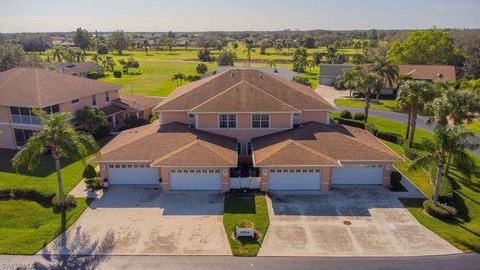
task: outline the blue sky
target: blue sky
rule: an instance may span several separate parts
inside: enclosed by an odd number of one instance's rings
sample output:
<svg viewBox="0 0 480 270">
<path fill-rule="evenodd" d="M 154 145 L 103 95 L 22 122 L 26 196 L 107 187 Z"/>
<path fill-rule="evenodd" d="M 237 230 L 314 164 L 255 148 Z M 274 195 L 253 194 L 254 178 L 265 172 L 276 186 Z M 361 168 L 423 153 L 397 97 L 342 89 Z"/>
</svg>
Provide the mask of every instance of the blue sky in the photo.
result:
<svg viewBox="0 0 480 270">
<path fill-rule="evenodd" d="M 480 28 L 480 0 L 435 0 L 292 0 L 168 0 L 96 0 L 0 0 L 0 32 L 32 32 L 71 31 L 80 26 L 90 31 L 109 31 L 119 29 L 130 31 L 202 31 L 225 30 L 272 30 L 295 29 L 305 30 L 312 29 L 346 30 L 351 29 L 401 29 L 430 28 L 434 26 L 441 28 Z"/>
</svg>

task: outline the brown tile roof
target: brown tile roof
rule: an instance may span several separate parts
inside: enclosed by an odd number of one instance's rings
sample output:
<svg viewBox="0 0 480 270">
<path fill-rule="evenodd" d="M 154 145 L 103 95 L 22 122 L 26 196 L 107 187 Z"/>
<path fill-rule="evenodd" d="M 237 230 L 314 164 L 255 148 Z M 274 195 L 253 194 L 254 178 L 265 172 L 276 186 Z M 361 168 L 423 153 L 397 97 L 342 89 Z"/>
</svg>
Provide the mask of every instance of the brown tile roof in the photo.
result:
<svg viewBox="0 0 480 270">
<path fill-rule="evenodd" d="M 274 75 L 267 74 L 257 70 L 247 69 L 234 69 L 179 87 L 159 104 L 154 110 L 166 111 L 173 110 L 188 111 L 211 99 L 241 82 L 246 82 L 266 93 L 299 110 L 334 110 L 327 102 L 308 87 L 279 77 Z M 244 110 L 253 111 L 253 107 L 258 105 L 245 103 Z"/>
<path fill-rule="evenodd" d="M 437 82 L 452 81 L 456 80 L 455 66 L 439 65 L 398 65 L 399 69 L 399 73 L 403 75 L 411 75 L 413 79 L 430 80 L 433 82 Z"/>
<path fill-rule="evenodd" d="M 265 111 L 282 112 L 299 112 L 299 110 L 291 106 L 279 99 L 258 88 L 246 81 L 242 81 L 231 87 L 192 109 L 191 112 L 261 112 Z"/>
<path fill-rule="evenodd" d="M 114 104 L 113 104 L 100 108 L 101 111 L 105 113 L 106 116 L 110 116 L 116 114 L 120 112 L 125 111 L 125 109 Z"/>
<path fill-rule="evenodd" d="M 111 84 L 76 76 L 63 74 L 35 68 L 14 68 L 0 73 L 0 105 L 9 106 L 43 107 L 69 101 L 82 97 L 114 90 L 119 90 L 121 87 L 117 85 Z"/>
<path fill-rule="evenodd" d="M 85 62 L 63 63 L 63 68 L 64 74 L 75 74 L 85 72 L 96 71 L 98 70 L 102 70 L 106 69 L 102 66 L 93 62 L 89 61 Z M 54 66 L 57 70 L 61 72 L 62 70 L 62 63 L 55 63 Z"/>
<path fill-rule="evenodd" d="M 117 104 L 117 105 L 125 108 L 126 109 L 131 109 L 135 111 L 141 111 L 152 108 L 159 104 L 164 98 L 164 97 L 145 96 L 139 95 L 130 95 L 120 94 L 120 98 L 118 99 L 113 100 L 113 103 Z"/>
<path fill-rule="evenodd" d="M 231 138 L 195 129 L 185 124 L 179 123 L 171 123 L 159 126 L 158 121 L 151 124 L 133 129 L 127 130 L 122 132 L 100 150 L 100 156 L 93 159 L 90 161 L 132 161 L 142 161 L 152 163 L 152 166 L 214 166 L 237 167 L 236 139 Z"/>
<path fill-rule="evenodd" d="M 362 129 L 339 125 L 333 123 L 329 125 L 316 122 L 309 122 L 296 128 L 286 131 L 253 139 L 252 144 L 253 148 L 254 166 L 274 166 L 297 165 L 316 165 L 320 166 L 329 165 L 338 165 L 338 162 L 359 161 L 397 161 L 403 159 L 392 151 L 369 133 Z"/>
</svg>

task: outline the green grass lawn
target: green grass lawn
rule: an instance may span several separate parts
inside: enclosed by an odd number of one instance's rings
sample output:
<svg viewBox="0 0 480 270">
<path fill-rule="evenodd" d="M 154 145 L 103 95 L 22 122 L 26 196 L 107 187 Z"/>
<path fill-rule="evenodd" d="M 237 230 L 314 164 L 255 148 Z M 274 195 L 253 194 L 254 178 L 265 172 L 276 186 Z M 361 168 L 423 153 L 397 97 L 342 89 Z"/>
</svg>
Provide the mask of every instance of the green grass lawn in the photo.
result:
<svg viewBox="0 0 480 270">
<path fill-rule="evenodd" d="M 223 222 L 232 251 L 234 256 L 256 256 L 260 248 L 269 225 L 269 220 L 267 204 L 265 195 L 261 194 L 234 192 L 230 192 L 225 195 Z M 244 221 L 255 223 L 255 228 L 259 230 L 261 235 L 256 239 L 247 238 L 238 240 L 234 238 L 234 231 L 237 225 L 241 224 Z"/>
<path fill-rule="evenodd" d="M 375 100 L 372 100 L 370 109 L 381 110 L 386 111 L 401 112 L 401 109 L 397 107 L 396 101 L 392 100 L 379 100 L 378 104 Z M 338 98 L 340 99 L 335 99 L 334 101 L 337 106 L 349 107 L 362 108 L 366 105 L 363 99 L 351 98 Z"/>
<path fill-rule="evenodd" d="M 454 202 L 457 209 L 458 213 L 455 219 L 451 221 L 442 221 L 432 217 L 425 213 L 422 206 L 423 200 L 419 199 L 402 199 L 401 201 L 421 224 L 461 250 L 467 252 L 480 252 L 480 172 L 478 171 L 469 179 L 460 173 L 453 167 L 450 174 L 454 189 Z M 419 188 L 428 196 L 431 197 L 433 193 L 433 188 L 430 182 L 426 171 L 422 170 L 414 171 L 410 171 L 407 169 L 411 161 L 406 158 L 403 154 L 403 149 L 398 145 L 385 141 L 383 142 L 396 152 L 404 157 L 405 161 L 393 163 L 395 167 L 404 174 Z M 369 122 L 375 123 L 379 130 L 399 133 L 404 134 L 406 128 L 405 124 L 385 119 L 374 117 L 370 117 Z M 420 142 L 422 137 L 431 137 L 433 133 L 417 128 L 415 141 Z M 475 157 L 477 164 L 480 164 L 480 159 Z"/>
<path fill-rule="evenodd" d="M 83 199 L 77 199 L 77 207 L 67 212 L 62 226 L 62 213 L 55 213 L 52 208 L 46 208 L 33 201 L 15 200 L 8 200 L 0 201 L 0 254 L 34 254 L 55 238 L 65 229 L 73 224 L 87 207 L 87 202 Z"/>
<path fill-rule="evenodd" d="M 476 120 L 471 123 L 464 125 L 467 126 L 465 127 L 469 129 L 477 135 L 480 135 L 480 120 Z"/>
</svg>

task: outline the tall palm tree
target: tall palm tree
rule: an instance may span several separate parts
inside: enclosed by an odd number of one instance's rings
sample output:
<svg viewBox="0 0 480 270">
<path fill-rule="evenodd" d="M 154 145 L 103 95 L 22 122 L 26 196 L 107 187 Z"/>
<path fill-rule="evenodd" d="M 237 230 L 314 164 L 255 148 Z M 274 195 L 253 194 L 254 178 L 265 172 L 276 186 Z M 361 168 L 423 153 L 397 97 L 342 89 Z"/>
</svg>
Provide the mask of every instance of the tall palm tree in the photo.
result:
<svg viewBox="0 0 480 270">
<path fill-rule="evenodd" d="M 98 146 L 92 136 L 75 130 L 68 120 L 73 116 L 69 113 L 59 113 L 49 114 L 34 108 L 33 112 L 35 116 L 39 117 L 42 127 L 42 129 L 34 133 L 20 151 L 16 153 L 12 160 L 12 166 L 18 171 L 20 167 L 25 166 L 30 170 L 34 170 L 39 164 L 42 156 L 48 151 L 51 155 L 54 161 L 57 175 L 57 182 L 60 201 L 62 206 L 65 206 L 65 199 L 62 180 L 60 158 L 67 158 L 74 159 L 79 158 L 83 160 L 90 153 L 97 150 Z"/>
<path fill-rule="evenodd" d="M 364 122 L 367 123 L 368 119 L 371 97 L 376 92 L 381 90 L 383 86 L 382 78 L 377 75 L 373 73 L 360 71 L 357 75 L 358 76 L 355 82 L 355 89 L 363 94 L 365 98 L 365 104 L 364 108 L 365 116 Z"/>
<path fill-rule="evenodd" d="M 444 93 L 425 108 L 428 116 L 427 121 L 430 123 L 435 122 L 443 126 L 447 126 L 450 122 L 453 125 L 460 125 L 466 122 L 471 122 L 480 111 L 480 98 L 473 91 L 450 89 L 443 92 Z"/>
<path fill-rule="evenodd" d="M 303 70 L 304 71 L 308 64 L 308 61 L 306 57 L 302 55 L 301 55 L 297 58 L 296 63 L 296 65 L 298 74 L 301 74 Z"/>
<path fill-rule="evenodd" d="M 248 67 L 250 67 L 251 57 L 251 53 L 254 52 L 255 52 L 253 41 L 246 39 L 245 41 L 245 45 L 246 49 L 242 52 L 245 53 L 247 53 L 248 65 Z"/>
<path fill-rule="evenodd" d="M 98 64 L 100 60 L 100 56 L 99 55 L 95 53 L 95 54 L 92 55 L 91 58 L 92 61 Z"/>
<path fill-rule="evenodd" d="M 373 63 L 369 65 L 369 71 L 373 72 L 374 73 L 383 78 L 385 86 L 387 86 L 391 88 L 393 87 L 393 83 L 399 78 L 399 70 L 398 66 L 386 58 L 376 58 Z M 377 103 L 378 101 L 380 92 L 378 92 L 376 97 Z"/>
<path fill-rule="evenodd" d="M 349 95 L 351 98 L 352 94 L 352 90 L 355 89 L 359 75 L 358 74 L 362 72 L 362 70 L 361 66 L 355 66 L 355 67 L 344 69 L 342 73 L 337 80 L 337 83 L 344 86 L 345 88 L 349 90 Z"/>
<path fill-rule="evenodd" d="M 62 73 L 64 73 L 64 67 L 63 60 L 66 56 L 67 53 L 65 47 L 57 45 L 54 45 L 51 50 L 51 55 L 54 61 L 56 60 L 57 61 L 60 63 L 61 63 L 62 69 Z"/>
<path fill-rule="evenodd" d="M 439 125 L 437 125 L 434 130 L 434 136 L 433 140 L 428 138 L 423 138 L 426 150 L 423 155 L 418 158 L 411 163 L 408 168 L 410 170 L 417 170 L 421 168 L 430 168 L 434 167 L 436 171 L 434 182 L 434 189 L 433 200 L 436 205 L 438 205 L 438 196 L 441 180 L 444 175 L 444 168 L 446 164 L 449 152 L 453 150 L 464 158 L 464 162 L 471 157 L 466 153 L 465 149 L 473 149 L 479 147 L 468 142 L 468 137 L 472 136 L 472 133 L 460 126 L 450 127 L 446 127 Z M 463 166 L 459 166 L 460 170 Z"/>
<path fill-rule="evenodd" d="M 409 146 L 412 147 L 414 139 L 416 125 L 416 121 L 419 111 L 422 111 L 425 105 L 433 100 L 435 96 L 435 91 L 430 83 L 426 81 L 415 81 L 411 80 L 413 81 L 408 81 L 401 86 L 399 90 L 397 95 L 396 102 L 403 108 L 409 111 L 408 115 L 407 132 L 405 136 L 409 142 Z"/>
<path fill-rule="evenodd" d="M 116 65 L 112 57 L 110 56 L 108 56 L 102 59 L 102 66 L 104 66 L 108 71 L 112 71 L 114 70 L 114 66 Z"/>
<path fill-rule="evenodd" d="M 279 42 L 275 41 L 273 44 L 273 45 L 275 52 L 280 53 L 283 51 L 283 46 L 281 42 Z"/>
</svg>

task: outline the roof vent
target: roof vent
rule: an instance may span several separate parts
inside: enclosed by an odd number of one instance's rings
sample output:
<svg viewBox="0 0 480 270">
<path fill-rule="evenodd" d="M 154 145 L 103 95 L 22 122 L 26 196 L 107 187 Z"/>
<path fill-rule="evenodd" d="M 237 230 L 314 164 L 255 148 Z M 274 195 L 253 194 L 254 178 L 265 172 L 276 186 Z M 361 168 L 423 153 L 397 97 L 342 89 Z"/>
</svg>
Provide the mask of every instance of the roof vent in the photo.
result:
<svg viewBox="0 0 480 270">
<path fill-rule="evenodd" d="M 278 69 L 276 68 L 274 68 L 273 72 L 275 73 L 279 73 Z"/>
<path fill-rule="evenodd" d="M 443 74 L 441 73 L 437 73 L 437 77 L 439 78 L 443 78 Z"/>
<path fill-rule="evenodd" d="M 232 70 L 231 72 L 231 76 L 233 79 L 234 75 L 234 72 Z"/>
</svg>

